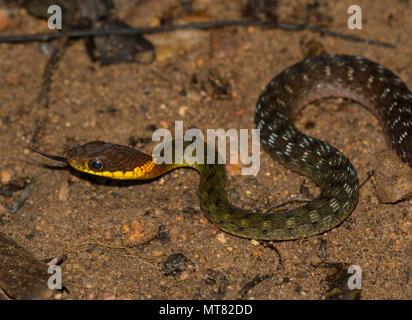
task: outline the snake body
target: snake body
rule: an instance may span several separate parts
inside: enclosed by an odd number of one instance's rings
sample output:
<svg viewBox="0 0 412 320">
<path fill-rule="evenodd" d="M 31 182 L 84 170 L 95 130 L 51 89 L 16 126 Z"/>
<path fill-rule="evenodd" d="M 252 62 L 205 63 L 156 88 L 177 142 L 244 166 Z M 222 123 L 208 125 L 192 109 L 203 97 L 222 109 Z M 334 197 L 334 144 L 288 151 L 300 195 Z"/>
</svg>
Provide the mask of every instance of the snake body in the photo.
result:
<svg viewBox="0 0 412 320">
<path fill-rule="evenodd" d="M 150 179 L 161 175 L 177 167 L 192 167 L 200 172 L 200 180 L 198 193 L 202 210 L 210 221 L 224 231 L 240 237 L 267 240 L 287 240 L 305 237 L 325 232 L 338 225 L 347 218 L 357 205 L 359 184 L 356 172 L 349 160 L 339 151 L 328 143 L 316 139 L 299 132 L 293 124 L 294 117 L 301 108 L 310 102 L 327 97 L 343 97 L 351 99 L 364 105 L 379 119 L 384 128 L 389 144 L 399 157 L 412 167 L 412 94 L 403 81 L 390 71 L 381 65 L 361 57 L 344 55 L 323 55 L 308 58 L 286 69 L 275 77 L 266 87 L 261 94 L 257 104 L 255 118 L 256 126 L 260 130 L 261 142 L 273 158 L 295 171 L 312 179 L 320 187 L 320 194 L 316 199 L 301 207 L 291 210 L 261 213 L 248 211 L 233 205 L 228 201 L 226 194 L 226 173 L 224 165 L 216 164 L 155 164 L 151 156 L 129 147 L 97 141 L 73 148 L 68 152 L 67 161 L 76 170 L 115 179 Z"/>
</svg>

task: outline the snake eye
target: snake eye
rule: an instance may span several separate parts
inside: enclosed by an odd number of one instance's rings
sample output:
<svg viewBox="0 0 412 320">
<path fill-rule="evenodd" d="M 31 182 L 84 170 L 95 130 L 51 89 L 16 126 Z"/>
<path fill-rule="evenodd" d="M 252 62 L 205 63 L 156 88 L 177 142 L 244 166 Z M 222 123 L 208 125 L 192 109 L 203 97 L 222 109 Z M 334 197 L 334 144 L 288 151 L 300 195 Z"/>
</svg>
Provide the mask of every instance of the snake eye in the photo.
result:
<svg viewBox="0 0 412 320">
<path fill-rule="evenodd" d="M 92 169 L 96 170 L 97 171 L 102 169 L 103 168 L 103 164 L 102 161 L 98 160 L 92 160 L 90 164 Z"/>
</svg>

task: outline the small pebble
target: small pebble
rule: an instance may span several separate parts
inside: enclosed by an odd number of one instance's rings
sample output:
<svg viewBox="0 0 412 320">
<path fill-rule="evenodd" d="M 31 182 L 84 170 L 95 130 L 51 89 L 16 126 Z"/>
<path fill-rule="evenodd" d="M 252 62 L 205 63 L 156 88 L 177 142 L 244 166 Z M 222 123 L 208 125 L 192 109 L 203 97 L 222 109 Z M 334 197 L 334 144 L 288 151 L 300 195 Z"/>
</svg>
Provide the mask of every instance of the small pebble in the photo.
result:
<svg viewBox="0 0 412 320">
<path fill-rule="evenodd" d="M 374 174 L 372 178 L 375 193 L 381 203 L 394 203 L 403 199 L 406 199 L 412 196 L 412 170 L 406 163 L 402 162 L 389 150 L 385 150 L 376 154 L 376 160 Z"/>
<path fill-rule="evenodd" d="M 178 280 L 181 281 L 187 280 L 190 276 L 189 272 L 185 271 L 183 272 L 179 275 Z"/>
<path fill-rule="evenodd" d="M 253 239 L 252 238 L 251 243 L 252 245 L 257 246 L 261 244 L 257 241 L 258 240 Z"/>
<path fill-rule="evenodd" d="M 260 250 L 254 250 L 253 253 L 253 255 L 255 259 L 260 257 L 261 255 L 262 257 L 262 251 Z"/>
<path fill-rule="evenodd" d="M 184 116 L 189 108 L 186 106 L 182 106 L 178 109 L 178 113 L 180 116 Z"/>
<path fill-rule="evenodd" d="M 218 241 L 224 244 L 228 241 L 227 240 L 225 237 L 225 234 L 221 232 L 216 236 L 216 237 Z"/>
<path fill-rule="evenodd" d="M 10 183 L 12 176 L 12 175 L 9 171 L 3 170 L 2 170 L 0 174 L 0 181 L 2 185 L 6 185 L 6 184 Z"/>
</svg>

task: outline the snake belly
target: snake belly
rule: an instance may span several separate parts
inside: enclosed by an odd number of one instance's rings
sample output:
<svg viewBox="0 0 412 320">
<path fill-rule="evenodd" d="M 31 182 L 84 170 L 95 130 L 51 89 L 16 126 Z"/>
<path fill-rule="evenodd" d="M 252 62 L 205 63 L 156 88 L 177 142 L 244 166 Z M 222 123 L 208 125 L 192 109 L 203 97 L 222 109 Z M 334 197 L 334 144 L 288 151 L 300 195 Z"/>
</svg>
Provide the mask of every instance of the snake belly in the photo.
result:
<svg viewBox="0 0 412 320">
<path fill-rule="evenodd" d="M 266 87 L 261 94 L 256 107 L 255 122 L 260 134 L 262 144 L 274 159 L 315 182 L 320 187 L 320 195 L 306 205 L 292 210 L 268 213 L 253 213 L 234 206 L 227 200 L 225 190 L 225 170 L 218 166 L 203 166 L 199 169 L 201 176 L 199 191 L 201 207 L 208 219 L 226 232 L 242 237 L 265 240 L 288 240 L 306 237 L 327 231 L 340 224 L 355 209 L 358 199 L 359 184 L 356 172 L 351 163 L 341 152 L 326 142 L 308 136 L 298 131 L 293 124 L 294 117 L 299 110 L 307 104 L 316 100 L 329 97 L 342 97 L 351 99 L 364 105 L 379 119 L 384 128 L 389 145 L 401 159 L 412 167 L 412 95 L 405 83 L 389 70 L 381 65 L 359 56 L 339 55 L 322 55 L 308 58 L 286 69 L 275 77 Z"/>
<path fill-rule="evenodd" d="M 320 187 L 320 196 L 303 206 L 290 210 L 262 213 L 249 211 L 232 205 L 226 197 L 226 173 L 225 166 L 221 164 L 201 164 L 199 160 L 193 164 L 184 163 L 156 164 L 151 156 L 129 147 L 98 141 L 94 141 L 70 150 L 67 156 L 67 163 L 77 170 L 114 179 L 152 179 L 178 167 L 192 167 L 200 172 L 200 180 L 198 193 L 202 210 L 209 220 L 219 228 L 229 233 L 240 237 L 265 240 L 288 240 L 306 237 L 327 231 L 338 225 L 347 218 L 357 205 L 359 193 L 359 185 L 356 172 L 349 160 L 338 150 L 326 142 L 321 141 L 299 132 L 293 124 L 294 116 L 303 106 L 312 101 L 328 97 L 346 97 L 363 104 L 377 116 L 384 127 L 388 143 L 400 158 L 412 167 L 412 94 L 405 84 L 395 75 L 383 66 L 361 57 L 344 55 L 325 55 L 308 58 L 286 69 L 275 77 L 266 87 L 259 98 L 256 109 L 255 122 L 260 132 L 261 142 L 274 159 L 314 181 Z M 44 156 L 61 161 L 60 157 L 53 156 L 37 151 Z M 184 148 L 191 144 L 186 142 Z"/>
</svg>

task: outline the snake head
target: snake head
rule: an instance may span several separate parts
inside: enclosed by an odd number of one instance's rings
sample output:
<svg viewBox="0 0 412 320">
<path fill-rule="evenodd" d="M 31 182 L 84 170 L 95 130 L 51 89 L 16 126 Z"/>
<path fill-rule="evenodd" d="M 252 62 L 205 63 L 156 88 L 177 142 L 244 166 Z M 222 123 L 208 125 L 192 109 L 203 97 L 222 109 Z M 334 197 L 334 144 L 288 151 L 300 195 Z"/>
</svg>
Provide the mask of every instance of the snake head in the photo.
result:
<svg viewBox="0 0 412 320">
<path fill-rule="evenodd" d="M 137 150 L 130 147 L 99 141 L 93 141 L 80 146 L 70 149 L 67 156 L 67 162 L 76 170 L 94 175 L 102 176 L 114 179 L 136 179 L 141 172 L 143 170 L 149 167 L 152 162 L 153 164 L 152 157 Z"/>
<path fill-rule="evenodd" d="M 108 149 L 107 143 L 100 141 L 93 141 L 86 144 L 70 149 L 67 155 L 67 160 L 70 165 L 79 171 L 91 173 L 88 171 L 98 172 L 102 172 L 106 170 L 106 168 L 110 166 L 110 162 L 106 153 Z"/>
</svg>

